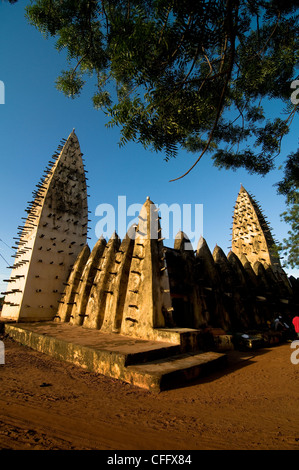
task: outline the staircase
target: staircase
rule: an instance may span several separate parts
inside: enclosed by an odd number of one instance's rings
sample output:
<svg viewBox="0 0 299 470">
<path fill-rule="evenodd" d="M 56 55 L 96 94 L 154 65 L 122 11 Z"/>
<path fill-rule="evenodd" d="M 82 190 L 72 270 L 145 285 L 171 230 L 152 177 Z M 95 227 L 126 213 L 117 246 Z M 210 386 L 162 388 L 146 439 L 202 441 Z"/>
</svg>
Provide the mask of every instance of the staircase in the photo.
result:
<svg viewBox="0 0 299 470">
<path fill-rule="evenodd" d="M 127 369 L 134 377 L 134 385 L 154 391 L 160 391 L 180 387 L 186 383 L 208 374 L 225 366 L 228 358 L 225 354 L 214 352 L 199 352 L 191 354 L 181 354 L 170 357 L 158 359 L 150 362 L 128 366 Z"/>
<path fill-rule="evenodd" d="M 119 379 L 141 388 L 156 392 L 182 386 L 186 383 L 204 376 L 226 366 L 227 354 L 211 351 L 204 351 L 194 350 L 194 342 L 195 330 L 176 331 L 177 337 L 182 337 L 182 341 L 175 344 L 164 341 L 145 340 L 117 334 L 104 333 L 98 330 L 85 328 L 67 323 L 45 322 L 19 323 L 6 322 L 4 327 L 5 333 L 14 340 L 35 350 L 51 356 L 57 359 L 72 363 L 90 371 Z M 186 338 L 191 335 L 191 348 L 186 347 Z"/>
</svg>

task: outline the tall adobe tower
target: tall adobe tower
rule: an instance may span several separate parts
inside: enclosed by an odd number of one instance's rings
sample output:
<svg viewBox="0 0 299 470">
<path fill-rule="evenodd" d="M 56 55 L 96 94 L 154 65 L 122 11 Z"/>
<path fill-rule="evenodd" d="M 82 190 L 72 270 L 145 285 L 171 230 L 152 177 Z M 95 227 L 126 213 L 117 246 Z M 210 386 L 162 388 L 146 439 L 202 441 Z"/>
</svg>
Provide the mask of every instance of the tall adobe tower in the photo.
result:
<svg viewBox="0 0 299 470">
<path fill-rule="evenodd" d="M 1 316 L 21 321 L 52 320 L 58 309 L 58 302 L 73 265 L 83 247 L 86 243 L 88 216 L 85 172 L 83 166 L 82 155 L 77 137 L 74 130 L 58 149 L 46 170 L 46 174 L 37 185 L 37 190 L 33 192 L 34 200 L 29 202 L 28 215 L 23 226 L 19 228 L 19 238 L 17 242 L 15 258 Z"/>
<path fill-rule="evenodd" d="M 124 304 L 124 313 L 121 328 L 121 334 L 147 338 L 151 338 L 152 330 L 156 328 L 161 328 L 172 325 L 172 315 L 173 309 L 170 294 L 169 280 L 165 254 L 158 213 L 158 210 L 148 196 L 146 201 L 142 207 L 139 216 L 139 222 L 136 232 L 131 266 L 128 281 L 128 286 L 126 298 Z"/>
<path fill-rule="evenodd" d="M 283 273 L 279 258 L 275 252 L 275 243 L 271 234 L 270 229 L 258 205 L 245 189 L 242 185 L 237 198 L 233 219 L 232 240 L 232 250 L 240 259 L 244 254 L 252 266 L 257 261 L 271 266 L 274 272 Z"/>
</svg>

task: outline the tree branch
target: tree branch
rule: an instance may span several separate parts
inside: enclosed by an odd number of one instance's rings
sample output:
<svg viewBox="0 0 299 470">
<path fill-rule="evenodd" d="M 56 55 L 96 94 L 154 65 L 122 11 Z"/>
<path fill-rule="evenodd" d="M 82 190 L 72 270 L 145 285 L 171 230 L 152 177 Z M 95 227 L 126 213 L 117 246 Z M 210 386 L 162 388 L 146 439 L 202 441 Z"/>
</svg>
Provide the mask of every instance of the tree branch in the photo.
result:
<svg viewBox="0 0 299 470">
<path fill-rule="evenodd" d="M 158 42 L 158 46 L 160 44 L 164 33 L 165 27 L 166 29 L 166 23 L 167 25 L 169 15 L 172 7 L 172 4 L 170 4 L 168 9 L 167 11 L 166 18 L 164 22 L 163 26 L 161 30 Z"/>
<path fill-rule="evenodd" d="M 212 140 L 215 130 L 218 124 L 219 120 L 223 107 L 225 95 L 232 72 L 234 63 L 235 51 L 235 40 L 236 36 L 233 21 L 232 15 L 233 5 L 233 0 L 228 0 L 227 3 L 229 30 L 230 39 L 231 47 L 230 62 L 229 69 L 227 72 L 227 77 L 221 93 L 220 99 L 218 105 L 217 112 L 213 127 L 209 135 L 209 137 L 205 147 L 198 158 L 192 166 L 184 174 L 177 178 L 170 180 L 170 182 L 176 181 L 183 178 L 192 171 L 192 170 L 198 163 L 202 157 L 208 149 Z M 239 1 L 237 0 L 236 4 L 236 8 L 238 9 Z"/>
</svg>

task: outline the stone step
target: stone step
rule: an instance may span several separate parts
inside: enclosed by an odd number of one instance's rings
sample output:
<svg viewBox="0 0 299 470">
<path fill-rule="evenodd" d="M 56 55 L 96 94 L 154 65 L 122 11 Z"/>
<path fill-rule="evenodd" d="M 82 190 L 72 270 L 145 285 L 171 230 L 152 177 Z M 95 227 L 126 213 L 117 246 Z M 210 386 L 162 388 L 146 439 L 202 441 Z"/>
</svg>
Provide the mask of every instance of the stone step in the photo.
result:
<svg viewBox="0 0 299 470">
<path fill-rule="evenodd" d="M 138 352 L 131 352 L 133 353 L 128 352 L 125 354 L 125 358 L 124 362 L 125 366 L 135 365 L 142 364 L 174 356 L 180 354 L 181 350 L 181 345 L 173 345 L 160 343 L 157 343 L 155 347 L 153 344 L 152 349 L 148 349 L 144 351 Z"/>
<path fill-rule="evenodd" d="M 187 382 L 206 375 L 227 365 L 227 354 L 210 351 L 193 354 L 182 354 L 142 364 L 128 366 L 127 369 L 132 375 L 132 383 L 140 387 L 148 389 L 152 391 L 160 391 L 179 386 Z"/>
<path fill-rule="evenodd" d="M 206 340 L 206 335 L 201 331 L 203 330 L 188 328 L 179 328 L 176 327 L 172 328 L 157 328 L 153 330 L 156 336 L 156 340 L 161 341 L 170 341 L 179 343 L 181 347 L 181 352 L 192 353 L 204 349 L 206 350 L 205 344 Z"/>
<path fill-rule="evenodd" d="M 69 362 L 94 372 L 122 380 L 136 386 L 155 391 L 165 390 L 174 386 L 179 386 L 187 381 L 198 377 L 222 366 L 226 360 L 226 355 L 215 352 L 187 353 L 182 353 L 181 344 L 172 344 L 168 342 L 151 341 L 134 338 L 117 334 L 110 334 L 102 333 L 97 330 L 71 325 L 67 323 L 41 322 L 21 324 L 8 322 L 5 326 L 5 332 L 14 340 L 35 350 L 61 360 Z"/>
<path fill-rule="evenodd" d="M 34 349 L 40 348 L 41 352 L 46 352 L 49 347 L 48 343 L 53 342 L 57 344 L 61 341 L 66 344 L 76 345 L 76 348 L 84 348 L 91 349 L 103 356 L 108 356 L 113 355 L 123 366 L 142 363 L 152 361 L 166 357 L 176 355 L 182 352 L 181 345 L 168 342 L 147 340 L 116 334 L 103 333 L 98 330 L 85 328 L 67 323 L 45 322 L 24 323 L 6 322 L 6 332 L 17 341 Z"/>
</svg>

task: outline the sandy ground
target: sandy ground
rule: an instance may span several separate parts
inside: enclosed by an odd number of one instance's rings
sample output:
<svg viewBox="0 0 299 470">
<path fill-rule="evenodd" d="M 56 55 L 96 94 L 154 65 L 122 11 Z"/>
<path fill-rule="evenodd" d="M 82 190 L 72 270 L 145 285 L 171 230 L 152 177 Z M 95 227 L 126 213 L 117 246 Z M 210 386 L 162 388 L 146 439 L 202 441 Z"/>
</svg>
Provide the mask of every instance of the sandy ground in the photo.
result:
<svg viewBox="0 0 299 470">
<path fill-rule="evenodd" d="M 78 367 L 55 360 L 5 338 L 5 365 L 0 365 L 0 449 L 24 450 L 164 450 L 179 450 L 264 449 L 299 450 L 299 366 L 291 363 L 290 356 L 293 351 L 287 343 L 267 349 L 245 353 L 232 352 L 228 368 L 181 388 L 160 393 L 155 395 L 118 381 L 85 371 Z"/>
</svg>

